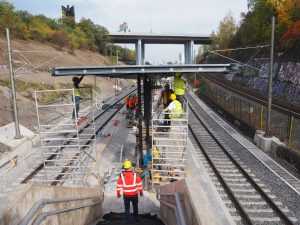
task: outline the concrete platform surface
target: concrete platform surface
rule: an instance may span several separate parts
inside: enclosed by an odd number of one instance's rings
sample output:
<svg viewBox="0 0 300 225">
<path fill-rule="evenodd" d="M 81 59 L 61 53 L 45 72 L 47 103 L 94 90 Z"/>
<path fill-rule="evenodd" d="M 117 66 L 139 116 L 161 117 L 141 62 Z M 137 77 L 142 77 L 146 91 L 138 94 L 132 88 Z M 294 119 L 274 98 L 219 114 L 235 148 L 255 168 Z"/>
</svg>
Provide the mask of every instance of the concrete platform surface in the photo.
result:
<svg viewBox="0 0 300 225">
<path fill-rule="evenodd" d="M 136 161 L 135 151 L 136 139 L 134 131 L 130 128 L 127 128 L 127 121 L 124 113 L 126 109 L 122 109 L 113 119 L 113 121 L 119 121 L 119 123 L 110 123 L 105 129 L 106 132 L 113 131 L 109 137 L 104 137 L 106 140 L 105 146 L 96 146 L 97 151 L 102 151 L 97 160 L 97 168 L 100 173 L 101 177 L 103 177 L 105 182 L 104 187 L 104 201 L 102 207 L 103 212 L 102 215 L 107 214 L 111 212 L 118 213 L 124 213 L 124 205 L 123 198 L 117 198 L 116 193 L 116 183 L 120 173 L 122 169 L 123 161 L 127 159 L 131 160 L 135 165 Z M 159 202 L 156 198 L 156 194 L 144 191 L 144 196 L 139 198 L 139 213 L 148 213 L 157 214 L 159 210 Z"/>
<path fill-rule="evenodd" d="M 15 148 L 27 141 L 29 139 L 33 138 L 35 134 L 30 130 L 20 124 L 20 132 L 22 136 L 22 138 L 20 139 L 14 139 L 16 133 L 15 132 L 15 123 L 13 122 L 4 126 L 0 127 L 0 142 L 12 148 Z"/>
</svg>

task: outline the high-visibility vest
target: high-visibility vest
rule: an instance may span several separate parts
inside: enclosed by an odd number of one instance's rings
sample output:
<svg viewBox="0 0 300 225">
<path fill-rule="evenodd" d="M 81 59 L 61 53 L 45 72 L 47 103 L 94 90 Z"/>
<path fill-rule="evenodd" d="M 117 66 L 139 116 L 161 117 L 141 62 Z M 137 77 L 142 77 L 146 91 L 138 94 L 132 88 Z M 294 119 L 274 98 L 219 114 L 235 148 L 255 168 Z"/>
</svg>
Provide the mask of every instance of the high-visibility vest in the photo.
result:
<svg viewBox="0 0 300 225">
<path fill-rule="evenodd" d="M 177 95 L 184 95 L 184 94 L 186 87 L 186 82 L 182 79 L 178 77 L 175 77 L 174 80 L 174 93 Z"/>
<path fill-rule="evenodd" d="M 121 192 L 122 189 L 123 191 L 123 195 L 126 196 L 135 196 L 139 193 L 141 193 L 143 192 L 142 183 L 140 177 L 133 171 L 124 171 L 126 172 L 122 172 L 117 182 L 117 186 L 116 188 L 117 194 L 118 196 Z"/>
<path fill-rule="evenodd" d="M 74 95 L 75 96 L 80 97 L 80 91 L 78 87 L 77 89 L 73 83 Z"/>
<path fill-rule="evenodd" d="M 174 102 L 176 107 L 176 108 L 171 110 L 171 112 L 169 116 L 171 118 L 181 118 L 182 112 L 182 107 L 181 103 L 177 100 L 173 100 L 172 102 Z"/>
<path fill-rule="evenodd" d="M 136 104 L 137 100 L 136 96 L 135 98 L 134 96 L 131 101 L 132 105 L 132 106 Z"/>
</svg>

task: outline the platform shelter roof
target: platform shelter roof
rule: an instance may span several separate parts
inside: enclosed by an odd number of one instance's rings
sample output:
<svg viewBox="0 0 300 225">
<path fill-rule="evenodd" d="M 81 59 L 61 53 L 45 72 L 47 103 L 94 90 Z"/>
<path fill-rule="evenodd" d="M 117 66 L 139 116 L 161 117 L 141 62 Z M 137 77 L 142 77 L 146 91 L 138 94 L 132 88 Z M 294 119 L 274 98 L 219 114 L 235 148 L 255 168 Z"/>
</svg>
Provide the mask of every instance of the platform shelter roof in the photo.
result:
<svg viewBox="0 0 300 225">
<path fill-rule="evenodd" d="M 132 79 L 136 78 L 139 76 L 143 77 L 147 74 L 150 79 L 156 78 L 160 78 L 173 76 L 177 72 L 181 72 L 186 73 L 186 75 L 197 73 L 228 73 L 232 72 L 236 70 L 236 64 L 183 64 L 179 65 L 143 65 L 121 66 L 99 66 L 77 67 L 56 67 L 52 69 L 51 74 L 53 76 L 63 76 L 86 75 L 93 75 L 101 77 Z"/>
</svg>

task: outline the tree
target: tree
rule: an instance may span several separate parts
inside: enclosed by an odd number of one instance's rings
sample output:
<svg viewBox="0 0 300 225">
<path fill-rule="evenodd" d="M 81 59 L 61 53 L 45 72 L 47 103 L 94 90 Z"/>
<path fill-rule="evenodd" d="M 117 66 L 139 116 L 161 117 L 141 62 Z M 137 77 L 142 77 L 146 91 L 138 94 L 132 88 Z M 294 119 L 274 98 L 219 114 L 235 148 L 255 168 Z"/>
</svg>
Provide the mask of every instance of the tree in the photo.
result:
<svg viewBox="0 0 300 225">
<path fill-rule="evenodd" d="M 229 48 L 230 46 L 230 44 L 235 34 L 237 29 L 234 18 L 232 17 L 232 13 L 229 11 L 225 16 L 223 20 L 222 22 L 221 20 L 219 27 L 219 31 L 217 35 L 218 36 L 218 40 L 217 41 L 220 49 Z"/>
<path fill-rule="evenodd" d="M 26 39 L 28 36 L 28 31 L 26 25 L 21 19 L 14 11 L 14 6 L 6 1 L 1 0 L 0 3 L 0 31 L 3 35 L 5 32 L 5 28 L 9 28 L 12 35 L 14 35 L 19 38 Z"/>
</svg>

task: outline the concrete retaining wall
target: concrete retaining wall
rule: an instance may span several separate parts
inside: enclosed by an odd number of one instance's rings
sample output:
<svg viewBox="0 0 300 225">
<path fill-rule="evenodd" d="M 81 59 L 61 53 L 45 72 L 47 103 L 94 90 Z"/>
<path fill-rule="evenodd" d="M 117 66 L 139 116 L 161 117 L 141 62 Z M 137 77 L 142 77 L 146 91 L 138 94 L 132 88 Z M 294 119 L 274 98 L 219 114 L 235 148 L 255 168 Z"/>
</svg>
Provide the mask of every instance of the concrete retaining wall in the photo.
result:
<svg viewBox="0 0 300 225">
<path fill-rule="evenodd" d="M 84 187 L 64 187 L 52 186 L 34 185 L 22 184 L 14 192 L 1 202 L 0 207 L 0 225 L 18 225 L 32 207 L 37 200 L 44 199 L 54 199 L 76 197 L 83 197 L 87 196 L 100 195 L 101 191 L 99 187 L 86 188 Z M 89 224 L 101 216 L 102 208 L 101 204 L 95 206 L 77 210 L 49 217 L 42 223 L 54 225 L 62 224 L 66 225 L 71 224 L 75 224 L 80 225 Z M 42 212 L 46 212 L 65 208 L 69 208 L 82 205 L 93 203 L 98 200 L 84 200 L 65 203 L 59 203 L 46 205 L 38 211 L 37 215 Z"/>
<path fill-rule="evenodd" d="M 199 190 L 199 185 L 195 179 L 191 178 L 186 178 L 181 180 L 162 187 L 161 189 L 161 193 L 172 193 L 177 192 L 179 193 L 185 217 L 186 224 L 190 225 L 211 224 L 219 224 L 213 212 L 211 204 L 207 198 L 206 193 Z M 167 223 L 169 225 L 177 224 L 175 215 L 173 210 L 168 207 L 161 204 L 160 208 L 160 212 L 161 216 Z"/>
</svg>

